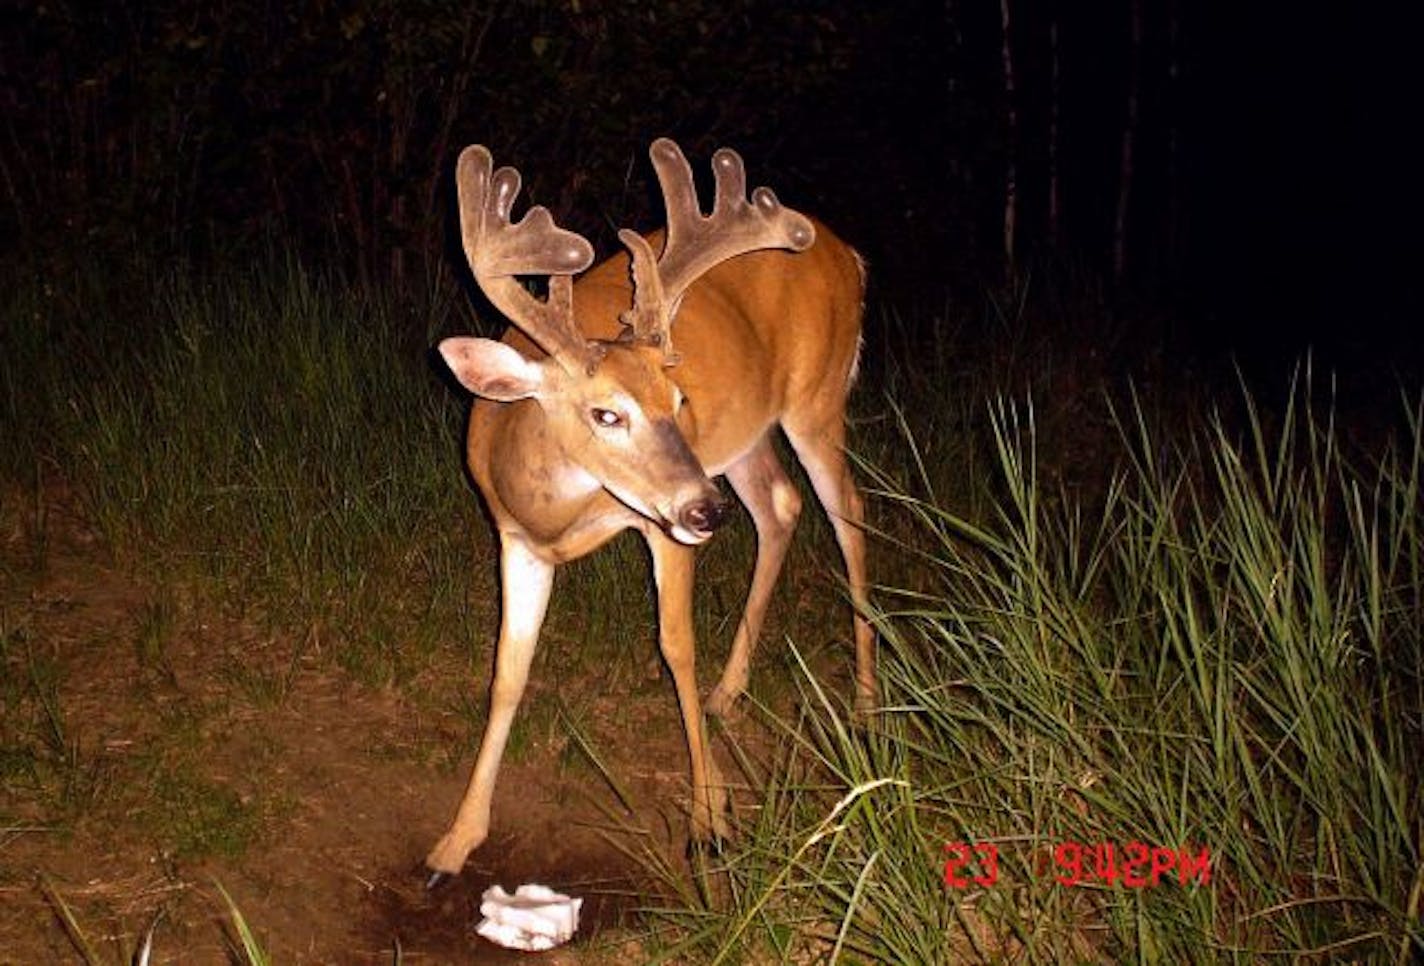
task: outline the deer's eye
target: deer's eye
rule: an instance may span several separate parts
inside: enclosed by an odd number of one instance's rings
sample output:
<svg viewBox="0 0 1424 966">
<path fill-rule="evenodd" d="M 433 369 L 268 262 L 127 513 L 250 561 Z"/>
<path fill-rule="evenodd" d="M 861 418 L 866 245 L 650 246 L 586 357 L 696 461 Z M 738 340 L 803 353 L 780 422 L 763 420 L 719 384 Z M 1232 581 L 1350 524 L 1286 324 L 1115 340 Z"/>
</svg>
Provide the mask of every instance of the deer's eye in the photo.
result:
<svg viewBox="0 0 1424 966">
<path fill-rule="evenodd" d="M 592 408 L 591 417 L 598 426 L 606 428 L 617 428 L 625 425 L 625 417 L 616 411 L 600 408 Z"/>
</svg>

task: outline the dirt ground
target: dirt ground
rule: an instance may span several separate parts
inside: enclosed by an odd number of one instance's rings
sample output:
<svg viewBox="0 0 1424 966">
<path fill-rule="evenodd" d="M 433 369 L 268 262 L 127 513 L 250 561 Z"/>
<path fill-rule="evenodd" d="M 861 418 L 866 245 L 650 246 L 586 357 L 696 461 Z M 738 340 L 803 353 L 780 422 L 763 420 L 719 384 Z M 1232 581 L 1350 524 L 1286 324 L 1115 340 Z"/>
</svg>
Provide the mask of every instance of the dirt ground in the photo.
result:
<svg viewBox="0 0 1424 966">
<path fill-rule="evenodd" d="M 592 699 L 590 737 L 633 809 L 570 747 L 567 728 L 532 726 L 522 746 L 506 757 L 496 798 L 493 835 L 456 880 L 428 893 L 420 860 L 451 814 L 465 783 L 481 721 L 488 672 L 453 646 L 400 688 L 366 687 L 335 666 L 319 641 L 265 633 L 240 617 L 222 615 L 118 567 L 77 520 L 50 522 L 42 561 L 35 559 L 34 538 L 9 514 L 0 563 L 0 629 L 4 663 L 0 711 L 0 964 L 81 962 L 59 914 L 62 899 L 103 962 L 127 962 L 151 926 L 155 963 L 227 963 L 237 935 L 220 888 L 227 891 L 276 963 L 390 963 L 398 945 L 404 963 L 637 962 L 642 951 L 625 925 L 657 887 L 618 846 L 655 849 L 675 865 L 684 862 L 686 759 L 673 693 L 667 682 L 650 681 L 637 697 L 610 693 Z M 535 957 L 502 951 L 475 935 L 480 893 L 492 882 L 511 887 L 534 880 L 585 897 L 583 926 L 572 945 Z M 442 696 L 466 688 L 479 719 L 464 720 Z M 530 698 L 559 684 L 535 680 Z M 603 729 L 600 704 L 618 724 Z"/>
</svg>

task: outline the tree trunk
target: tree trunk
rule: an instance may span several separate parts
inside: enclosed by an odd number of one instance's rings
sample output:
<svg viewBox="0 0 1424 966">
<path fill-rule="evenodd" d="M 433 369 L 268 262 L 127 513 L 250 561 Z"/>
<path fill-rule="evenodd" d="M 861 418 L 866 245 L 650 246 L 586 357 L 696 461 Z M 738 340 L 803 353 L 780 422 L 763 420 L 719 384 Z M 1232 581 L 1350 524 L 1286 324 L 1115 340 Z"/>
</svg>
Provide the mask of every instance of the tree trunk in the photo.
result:
<svg viewBox="0 0 1424 966">
<path fill-rule="evenodd" d="M 1113 275 L 1115 283 L 1122 284 L 1126 273 L 1130 207 L 1134 174 L 1134 152 L 1139 120 L 1140 67 L 1142 39 L 1142 0 L 1131 0 L 1130 7 L 1131 20 L 1129 66 L 1126 112 L 1122 130 L 1119 181 L 1114 228 L 1113 249 Z"/>
<path fill-rule="evenodd" d="M 1061 190 L 1059 166 L 1060 144 L 1061 79 L 1060 70 L 1059 27 L 1058 11 L 1054 8 L 1051 17 L 1049 32 L 1050 52 L 1050 95 L 1048 145 L 1048 232 L 1050 245 L 1055 252 L 1059 248 L 1061 237 Z"/>
<path fill-rule="evenodd" d="M 1003 223 L 1003 246 L 1006 276 L 1011 279 L 1016 275 L 1015 256 L 1016 248 L 1017 188 L 1017 157 L 1019 136 L 1016 103 L 1016 83 L 1011 42 L 1011 18 L 1009 0 L 1000 0 L 1002 32 L 1002 58 L 1006 114 L 1006 166 Z"/>
<path fill-rule="evenodd" d="M 1166 269 L 1167 277 L 1174 286 L 1181 282 L 1182 193 L 1180 159 L 1180 126 L 1181 90 L 1180 11 L 1177 0 L 1169 0 L 1167 12 L 1168 22 L 1167 159 L 1167 184 Z"/>
</svg>

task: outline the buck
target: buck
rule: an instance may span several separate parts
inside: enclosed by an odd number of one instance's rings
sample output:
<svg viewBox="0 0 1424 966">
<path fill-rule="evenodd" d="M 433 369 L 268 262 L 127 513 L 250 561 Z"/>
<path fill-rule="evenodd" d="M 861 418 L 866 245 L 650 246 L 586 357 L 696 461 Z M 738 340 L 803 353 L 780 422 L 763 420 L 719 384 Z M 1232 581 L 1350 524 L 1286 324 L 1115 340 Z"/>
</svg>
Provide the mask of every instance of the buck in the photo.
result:
<svg viewBox="0 0 1424 966">
<path fill-rule="evenodd" d="M 774 451 L 773 433 L 783 430 L 831 521 L 845 562 L 852 601 L 857 708 L 868 709 L 875 695 L 873 635 L 863 615 L 866 592 L 861 500 L 844 457 L 845 405 L 858 361 L 864 288 L 864 266 L 854 251 L 823 226 L 785 207 L 764 187 L 747 196 L 742 159 L 725 147 L 714 155 L 715 201 L 710 216 L 701 212 L 690 167 L 676 143 L 660 138 L 649 150 L 666 206 L 667 230 L 644 237 L 625 229 L 618 234 L 628 251 L 573 279 L 593 262 L 592 246 L 536 205 L 515 223 L 510 214 L 522 182 L 513 168 L 494 169 L 490 153 L 478 144 L 462 151 L 456 169 L 463 245 L 473 276 L 490 302 L 514 325 L 501 341 L 459 336 L 441 341 L 439 350 L 457 380 L 474 395 L 467 442 L 468 466 L 499 530 L 502 610 L 487 724 L 467 790 L 451 825 L 426 857 L 434 881 L 456 872 L 488 833 L 495 777 L 546 612 L 556 565 L 589 553 L 626 528 L 638 529 L 650 548 L 657 595 L 660 649 L 674 681 L 691 761 L 691 833 L 700 839 L 726 834 L 726 792 L 705 737 L 694 667 L 692 604 L 695 550 L 728 518 L 729 505 L 710 478 L 724 475 L 756 523 L 757 556 L 745 607 L 724 672 L 705 705 L 710 713 L 725 714 L 747 685 L 752 652 L 800 510 L 800 498 Z M 547 298 L 537 297 L 518 277 L 547 275 Z"/>
</svg>

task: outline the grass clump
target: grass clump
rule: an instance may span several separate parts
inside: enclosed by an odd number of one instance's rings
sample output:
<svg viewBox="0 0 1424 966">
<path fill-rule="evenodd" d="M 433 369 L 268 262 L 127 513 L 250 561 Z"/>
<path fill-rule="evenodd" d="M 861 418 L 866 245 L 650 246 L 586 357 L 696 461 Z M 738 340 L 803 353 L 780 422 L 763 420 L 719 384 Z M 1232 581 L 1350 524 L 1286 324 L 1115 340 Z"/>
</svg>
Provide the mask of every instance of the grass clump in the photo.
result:
<svg viewBox="0 0 1424 966">
<path fill-rule="evenodd" d="M 135 948 L 131 948 L 122 936 L 108 937 L 108 945 L 100 945 L 92 936 L 93 928 L 87 929 L 78 914 L 53 881 L 41 879 L 41 887 L 79 961 L 86 966 L 105 966 L 108 962 L 130 966 L 148 966 L 155 951 L 155 936 L 167 910 L 162 908 L 152 920 Z M 246 966 L 268 966 L 273 961 L 239 907 L 221 881 L 213 884 L 222 898 L 230 924 L 230 932 L 225 931 L 229 962 Z"/>
<path fill-rule="evenodd" d="M 1421 808 L 1424 687 L 1424 545 L 1419 524 L 1424 445 L 1419 404 L 1406 406 L 1403 434 L 1371 453 L 1345 452 L 1350 440 L 1309 406 L 1306 386 L 1270 421 L 1247 396 L 1242 432 L 1215 417 L 1169 440 L 1150 428 L 1139 405 L 1119 420 L 1122 462 L 1094 506 L 1038 477 L 1033 410 L 1000 403 L 991 418 L 998 496 L 976 521 L 887 483 L 877 494 L 904 514 L 897 551 L 919 563 L 879 596 L 884 709 L 867 728 L 854 728 L 808 673 L 801 719 L 784 723 L 784 757 L 763 783 L 759 814 L 705 882 L 664 915 L 673 928 L 670 952 L 732 962 L 752 954 L 796 962 L 809 952 L 836 960 L 896 963 L 970 960 L 1232 962 L 1279 956 L 1405 963 L 1424 955 L 1424 812 Z M 1129 867 L 1135 843 L 1175 854 L 1171 868 L 1150 877 L 1148 859 Z M 948 468 L 910 458 L 924 491 Z"/>
<path fill-rule="evenodd" d="M 460 627 L 465 575 L 471 570 L 472 541 L 450 536 L 486 532 L 459 475 L 463 401 L 443 386 L 427 359 L 433 331 L 447 320 L 450 309 L 439 296 L 410 297 L 348 288 L 287 258 L 227 271 L 156 267 L 137 255 L 128 262 L 85 267 L 62 279 L 55 269 L 7 288 L 0 347 L 0 408 L 6 442 L 0 465 L 7 501 L 45 506 L 66 495 L 115 555 L 171 578 L 198 579 L 239 603 L 256 603 L 281 624 L 331 628 L 351 644 L 341 659 L 363 678 L 390 680 L 412 673 L 405 663 L 435 636 Z M 374 626 L 399 624 L 403 656 Z"/>
</svg>

